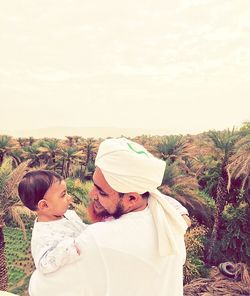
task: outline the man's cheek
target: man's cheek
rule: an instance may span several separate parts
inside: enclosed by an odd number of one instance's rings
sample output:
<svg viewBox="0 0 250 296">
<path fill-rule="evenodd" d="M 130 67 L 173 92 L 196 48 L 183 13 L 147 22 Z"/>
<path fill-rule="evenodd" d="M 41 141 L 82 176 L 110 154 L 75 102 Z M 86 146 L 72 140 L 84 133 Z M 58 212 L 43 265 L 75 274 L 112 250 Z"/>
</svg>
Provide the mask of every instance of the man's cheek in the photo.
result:
<svg viewBox="0 0 250 296">
<path fill-rule="evenodd" d="M 94 204 L 93 202 L 88 206 L 87 213 L 88 217 L 92 223 L 99 222 L 103 220 L 103 218 L 97 214 L 94 208 Z"/>
</svg>

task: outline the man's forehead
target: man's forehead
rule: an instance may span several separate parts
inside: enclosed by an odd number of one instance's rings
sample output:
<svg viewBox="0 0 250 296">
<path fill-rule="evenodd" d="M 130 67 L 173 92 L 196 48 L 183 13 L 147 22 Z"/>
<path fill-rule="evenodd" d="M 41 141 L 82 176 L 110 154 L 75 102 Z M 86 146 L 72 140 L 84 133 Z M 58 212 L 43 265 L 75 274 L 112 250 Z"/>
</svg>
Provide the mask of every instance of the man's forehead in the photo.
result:
<svg viewBox="0 0 250 296">
<path fill-rule="evenodd" d="M 99 179 L 101 175 L 103 175 L 101 171 L 98 167 L 96 167 L 93 175 L 93 181 L 95 181 L 95 179 Z"/>
<path fill-rule="evenodd" d="M 105 178 L 100 168 L 96 167 L 95 171 L 93 175 L 93 182 L 94 184 L 98 189 L 103 191 L 107 193 L 112 193 L 116 192 L 108 183 Z"/>
</svg>

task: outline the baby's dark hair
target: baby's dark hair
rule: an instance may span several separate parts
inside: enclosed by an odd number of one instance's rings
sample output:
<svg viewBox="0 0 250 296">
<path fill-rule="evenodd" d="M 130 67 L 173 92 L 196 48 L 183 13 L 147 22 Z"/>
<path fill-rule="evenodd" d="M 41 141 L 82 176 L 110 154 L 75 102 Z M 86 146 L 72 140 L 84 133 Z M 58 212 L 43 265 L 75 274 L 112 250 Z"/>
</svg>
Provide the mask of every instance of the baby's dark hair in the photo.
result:
<svg viewBox="0 0 250 296">
<path fill-rule="evenodd" d="M 46 170 L 37 170 L 26 173 L 21 181 L 18 186 L 18 190 L 19 196 L 25 206 L 31 210 L 35 211 L 37 208 L 38 203 L 44 196 L 47 191 L 54 182 L 59 181 L 59 182 L 63 180 L 63 178 L 58 174 L 54 172 Z"/>
</svg>

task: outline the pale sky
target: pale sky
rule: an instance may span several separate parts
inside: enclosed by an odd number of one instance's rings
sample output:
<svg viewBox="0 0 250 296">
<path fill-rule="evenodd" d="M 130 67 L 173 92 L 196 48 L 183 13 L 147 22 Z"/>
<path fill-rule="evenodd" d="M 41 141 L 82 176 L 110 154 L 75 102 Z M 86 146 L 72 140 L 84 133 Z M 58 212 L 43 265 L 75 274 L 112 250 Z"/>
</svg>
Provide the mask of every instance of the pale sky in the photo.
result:
<svg viewBox="0 0 250 296">
<path fill-rule="evenodd" d="M 34 129 L 43 127 L 58 126 L 83 127 L 87 126 L 148 128 L 149 129 L 165 129 L 171 133 L 196 133 L 211 129 L 222 129 L 240 125 L 244 121 L 250 120 L 250 0 L 164 0 L 160 1 L 132 0 L 98 0 L 0 0 L 0 101 L 1 105 L 0 130 Z"/>
</svg>

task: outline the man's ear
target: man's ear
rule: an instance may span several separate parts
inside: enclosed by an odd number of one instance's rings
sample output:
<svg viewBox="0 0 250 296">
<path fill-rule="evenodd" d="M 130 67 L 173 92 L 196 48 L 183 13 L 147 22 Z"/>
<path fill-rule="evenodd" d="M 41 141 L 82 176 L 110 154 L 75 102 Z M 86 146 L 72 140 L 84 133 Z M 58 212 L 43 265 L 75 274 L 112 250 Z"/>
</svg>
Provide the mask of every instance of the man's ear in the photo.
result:
<svg viewBox="0 0 250 296">
<path fill-rule="evenodd" d="M 43 199 L 38 202 L 37 207 L 39 210 L 43 210 L 49 207 L 48 206 L 48 205 L 46 200 L 44 199 Z"/>
<path fill-rule="evenodd" d="M 126 193 L 124 197 L 124 201 L 125 200 L 127 204 L 136 204 L 141 197 L 141 195 L 135 192 L 129 192 L 131 193 Z"/>
</svg>

